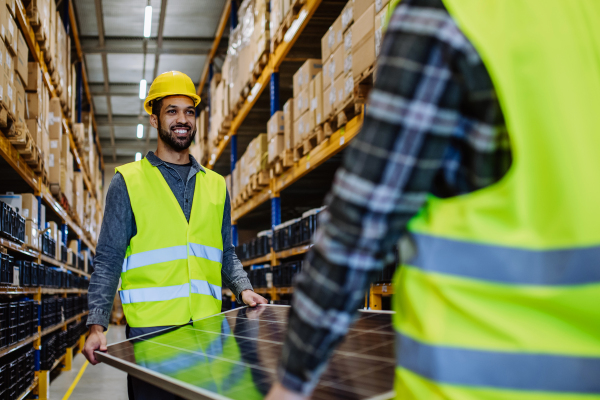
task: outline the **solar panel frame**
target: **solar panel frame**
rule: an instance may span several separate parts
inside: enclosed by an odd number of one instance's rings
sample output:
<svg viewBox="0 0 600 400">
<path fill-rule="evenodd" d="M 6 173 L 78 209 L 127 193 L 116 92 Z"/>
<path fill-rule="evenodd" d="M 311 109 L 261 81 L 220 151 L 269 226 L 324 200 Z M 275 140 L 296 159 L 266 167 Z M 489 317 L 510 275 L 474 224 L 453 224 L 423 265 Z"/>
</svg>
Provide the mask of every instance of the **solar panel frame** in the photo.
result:
<svg viewBox="0 0 600 400">
<path fill-rule="evenodd" d="M 236 345 L 247 340 L 249 344 L 254 342 L 258 344 L 265 343 L 272 343 L 273 350 L 277 350 L 275 359 L 271 358 L 271 362 L 278 360 L 282 341 L 263 339 L 235 334 L 229 335 L 208 330 L 199 330 L 189 324 L 168 328 L 108 345 L 107 353 L 96 351 L 95 353 L 98 360 L 130 374 L 135 377 L 183 398 L 193 400 L 197 399 L 216 400 L 231 400 L 231 398 L 220 394 L 155 371 L 111 354 L 110 353 L 111 348 L 118 352 L 118 346 L 124 347 L 128 345 L 132 347 L 135 340 L 169 347 L 189 353 L 196 354 L 194 350 L 153 342 L 149 339 L 162 336 L 170 331 L 174 332 L 187 326 L 201 334 L 210 334 L 235 337 Z M 353 341 L 345 341 L 334 354 L 335 357 L 343 357 L 351 361 L 355 358 L 361 359 L 361 368 L 357 376 L 360 377 L 370 362 L 377 367 L 371 367 L 382 370 L 388 367 L 392 368 L 396 365 L 393 360 L 394 348 L 391 348 L 393 362 L 390 362 L 390 357 L 364 354 L 344 350 L 344 346 Z M 371 349 L 382 347 L 384 354 L 389 354 L 389 343 L 394 340 L 394 334 L 386 331 L 392 323 L 379 325 L 373 320 L 369 320 L 373 328 L 360 330 L 352 327 L 348 335 L 355 339 L 362 335 L 377 334 L 389 340 L 373 341 Z M 236 319 L 235 326 L 250 322 L 237 322 L 245 320 L 251 321 L 251 318 L 237 317 L 246 307 L 241 307 L 195 321 L 198 322 L 219 316 L 225 317 L 222 321 L 229 321 L 229 317 Z M 316 388 L 331 391 L 340 390 L 355 394 L 359 396 L 358 389 L 352 393 L 353 386 L 346 389 L 339 383 L 323 381 Z M 394 398 L 393 379 L 389 382 L 390 391 L 364 397 L 353 397 L 362 399 L 379 400 Z M 284 335 L 287 327 L 287 321 L 269 320 L 258 318 L 259 323 L 278 323 L 283 325 L 276 334 Z M 383 316 L 392 315 L 392 311 L 359 310 L 362 315 L 370 314 Z M 286 315 L 290 307 L 279 305 L 259 305 L 275 311 L 275 306 L 286 310 Z M 254 363 L 251 367 L 251 373 L 256 373 L 255 369 L 263 368 Z M 274 371 L 264 366 L 266 376 Z M 271 377 L 257 383 L 272 383 Z M 330 373 L 332 368 L 331 363 L 323 377 Z M 228 359 L 223 359 L 226 363 L 235 364 L 237 363 Z M 338 363 L 342 366 L 348 368 L 351 363 Z M 351 386 L 357 384 L 354 380 L 349 378 Z M 358 319 L 364 322 L 371 317 Z M 324 398 L 331 398 L 326 394 Z M 384 377 L 386 385 L 388 380 Z M 254 310 L 247 308 L 250 312 Z M 367 341 L 371 338 L 365 337 Z M 389 374 L 389 370 L 384 371 Z"/>
</svg>

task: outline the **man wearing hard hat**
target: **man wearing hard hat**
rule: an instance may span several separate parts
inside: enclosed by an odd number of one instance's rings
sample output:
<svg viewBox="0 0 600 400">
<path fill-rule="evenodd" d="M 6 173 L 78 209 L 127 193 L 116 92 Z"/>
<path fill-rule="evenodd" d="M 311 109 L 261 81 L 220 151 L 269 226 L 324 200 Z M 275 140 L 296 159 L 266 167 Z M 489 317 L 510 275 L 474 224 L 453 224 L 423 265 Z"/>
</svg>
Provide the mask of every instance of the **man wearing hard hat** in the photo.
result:
<svg viewBox="0 0 600 400">
<path fill-rule="evenodd" d="M 152 332 L 166 326 L 180 325 L 221 312 L 221 288 L 223 283 L 232 290 L 235 296 L 249 306 L 268 302 L 254 291 L 235 253 L 231 240 L 231 219 L 230 200 L 223 177 L 201 166 L 189 153 L 189 147 L 196 134 L 196 107 L 201 101 L 190 78 L 181 72 L 170 71 L 160 75 L 154 80 L 144 104 L 152 126 L 158 130 L 157 152 L 150 151 L 144 159 L 118 167 L 107 193 L 105 212 L 95 260 L 95 270 L 92 276 L 88 295 L 90 312 L 87 323 L 91 330 L 83 351 L 87 359 L 94 365 L 98 363 L 94 355 L 95 350 L 106 351 L 106 340 L 103 332 L 108 326 L 113 298 L 121 278 L 120 296 L 128 325 L 127 336 L 133 337 Z M 138 400 L 146 398 L 169 398 L 170 394 L 160 395 L 161 390 L 130 377 L 128 381 L 129 391 Z"/>
</svg>

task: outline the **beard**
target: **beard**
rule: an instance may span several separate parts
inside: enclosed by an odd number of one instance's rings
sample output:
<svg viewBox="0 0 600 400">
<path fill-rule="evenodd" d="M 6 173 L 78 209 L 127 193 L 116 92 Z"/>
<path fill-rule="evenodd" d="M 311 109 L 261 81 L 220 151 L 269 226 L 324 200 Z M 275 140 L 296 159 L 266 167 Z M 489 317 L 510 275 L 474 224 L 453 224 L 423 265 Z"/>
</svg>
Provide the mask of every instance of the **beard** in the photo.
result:
<svg viewBox="0 0 600 400">
<path fill-rule="evenodd" d="M 196 128 L 185 138 L 179 139 L 170 129 L 168 130 L 163 129 L 159 120 L 158 122 L 158 133 L 161 139 L 170 147 L 174 150 L 178 152 L 182 151 L 189 148 L 196 135 Z M 187 125 L 183 125 L 175 125 L 172 129 L 183 128 L 187 128 L 191 130 L 191 126 Z"/>
</svg>

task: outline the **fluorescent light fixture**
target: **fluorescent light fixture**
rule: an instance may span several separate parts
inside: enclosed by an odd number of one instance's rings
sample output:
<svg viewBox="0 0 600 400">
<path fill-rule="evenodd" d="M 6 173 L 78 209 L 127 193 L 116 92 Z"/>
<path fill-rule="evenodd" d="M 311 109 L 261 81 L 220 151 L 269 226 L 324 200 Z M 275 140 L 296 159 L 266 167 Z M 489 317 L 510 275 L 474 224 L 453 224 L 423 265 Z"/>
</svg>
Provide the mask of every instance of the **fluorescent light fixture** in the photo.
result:
<svg viewBox="0 0 600 400">
<path fill-rule="evenodd" d="M 141 152 L 137 152 L 135 156 L 135 161 L 140 161 L 142 159 L 142 155 Z"/>
<path fill-rule="evenodd" d="M 149 38 L 151 34 L 152 13 L 152 6 L 146 6 L 145 9 L 144 30 L 144 37 Z"/>
<path fill-rule="evenodd" d="M 145 99 L 146 95 L 146 91 L 147 81 L 144 79 L 143 78 L 140 82 L 139 94 L 139 98 L 141 99 Z"/>
<path fill-rule="evenodd" d="M 138 124 L 137 127 L 137 138 L 143 138 L 143 134 L 144 129 L 143 124 Z"/>
</svg>

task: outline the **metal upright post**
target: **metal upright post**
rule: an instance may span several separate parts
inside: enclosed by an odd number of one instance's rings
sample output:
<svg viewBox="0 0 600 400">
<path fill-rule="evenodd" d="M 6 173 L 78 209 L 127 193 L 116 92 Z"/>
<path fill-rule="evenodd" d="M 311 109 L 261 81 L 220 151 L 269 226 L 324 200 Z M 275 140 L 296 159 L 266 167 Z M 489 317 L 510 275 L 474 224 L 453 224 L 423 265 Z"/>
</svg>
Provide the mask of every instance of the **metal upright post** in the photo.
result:
<svg viewBox="0 0 600 400">
<path fill-rule="evenodd" d="M 273 116 L 276 112 L 280 110 L 279 93 L 279 72 L 273 72 L 271 76 L 270 83 L 270 106 L 271 116 Z M 281 223 L 281 201 L 279 195 L 279 193 L 272 190 L 271 207 L 271 215 L 272 229 Z"/>
<path fill-rule="evenodd" d="M 232 135 L 230 138 L 230 159 L 231 185 L 233 188 L 234 182 L 234 171 L 236 166 L 237 160 L 237 135 Z M 236 247 L 238 244 L 238 233 L 236 224 L 232 224 L 232 244 Z M 230 201 L 234 201 L 233 200 L 230 193 Z"/>
</svg>

